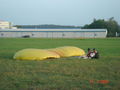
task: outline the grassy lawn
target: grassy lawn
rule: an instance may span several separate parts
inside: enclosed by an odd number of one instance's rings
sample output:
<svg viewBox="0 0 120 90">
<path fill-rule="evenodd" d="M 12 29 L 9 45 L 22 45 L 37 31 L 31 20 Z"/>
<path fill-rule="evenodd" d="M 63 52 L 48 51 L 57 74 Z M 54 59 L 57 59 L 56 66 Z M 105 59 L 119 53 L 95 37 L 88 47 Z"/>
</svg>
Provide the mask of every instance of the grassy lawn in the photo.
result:
<svg viewBox="0 0 120 90">
<path fill-rule="evenodd" d="M 23 38 L 0 38 L 0 90 L 52 90 L 120 90 L 120 38 L 116 38 L 98 39 L 53 39 Z M 98 60 L 85 60 L 77 58 L 73 58 L 73 57 L 70 58 L 52 59 L 40 61 L 25 61 L 15 60 L 13 59 L 13 55 L 19 50 L 27 48 L 43 48 L 43 49 L 59 47 L 60 46 L 76 46 L 81 48 L 87 51 L 87 48 L 97 48 L 97 49 L 100 53 L 100 59 Z M 107 80 L 111 81 L 107 84 L 100 84 L 96 82 L 99 80 Z M 89 80 L 93 80 L 95 81 L 91 84 L 90 84 Z"/>
</svg>

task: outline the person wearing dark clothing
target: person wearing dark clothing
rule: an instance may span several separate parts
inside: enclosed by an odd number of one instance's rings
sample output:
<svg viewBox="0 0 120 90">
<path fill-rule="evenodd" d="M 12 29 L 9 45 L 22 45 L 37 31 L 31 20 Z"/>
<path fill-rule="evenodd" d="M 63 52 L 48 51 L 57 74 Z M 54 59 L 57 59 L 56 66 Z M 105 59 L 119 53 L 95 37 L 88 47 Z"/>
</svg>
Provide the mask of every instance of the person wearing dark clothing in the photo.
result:
<svg viewBox="0 0 120 90">
<path fill-rule="evenodd" d="M 93 49 L 93 53 L 95 54 L 92 58 L 98 59 L 99 57 L 99 53 L 94 47 Z"/>
</svg>

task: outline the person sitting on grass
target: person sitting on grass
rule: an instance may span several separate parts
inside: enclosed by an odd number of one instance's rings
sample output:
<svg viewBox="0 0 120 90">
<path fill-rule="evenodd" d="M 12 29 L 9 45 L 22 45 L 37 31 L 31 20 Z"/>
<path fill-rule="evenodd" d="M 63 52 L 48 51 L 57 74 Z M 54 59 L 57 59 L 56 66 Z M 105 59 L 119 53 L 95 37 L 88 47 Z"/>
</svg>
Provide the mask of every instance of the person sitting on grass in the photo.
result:
<svg viewBox="0 0 120 90">
<path fill-rule="evenodd" d="M 97 50 L 96 50 L 94 47 L 92 51 L 89 47 L 88 49 L 88 51 L 87 55 L 83 56 L 79 56 L 79 58 L 88 59 L 98 59 L 99 58 L 99 54 Z"/>
<path fill-rule="evenodd" d="M 99 58 L 99 54 L 97 50 L 94 48 L 93 49 L 91 52 L 90 48 L 88 48 L 88 54 L 87 55 L 88 59 L 98 59 Z"/>
</svg>

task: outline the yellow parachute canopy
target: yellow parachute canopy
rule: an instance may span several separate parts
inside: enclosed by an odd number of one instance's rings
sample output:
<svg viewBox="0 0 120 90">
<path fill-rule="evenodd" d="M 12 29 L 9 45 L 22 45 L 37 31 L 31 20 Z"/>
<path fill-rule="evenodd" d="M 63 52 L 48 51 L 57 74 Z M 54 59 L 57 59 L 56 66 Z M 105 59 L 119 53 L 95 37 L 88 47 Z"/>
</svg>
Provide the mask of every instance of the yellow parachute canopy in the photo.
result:
<svg viewBox="0 0 120 90">
<path fill-rule="evenodd" d="M 19 60 L 42 60 L 50 58 L 59 58 L 61 57 L 57 54 L 56 53 L 45 50 L 41 49 L 24 49 L 19 51 L 14 55 L 14 57 L 12 58 Z"/>
<path fill-rule="evenodd" d="M 59 55 L 61 56 L 59 57 L 66 57 L 77 56 L 81 56 L 85 55 L 85 51 L 84 50 L 77 47 L 71 46 L 63 46 L 65 47 L 60 47 L 52 49 L 49 49 L 49 51 L 51 51 Z"/>
<path fill-rule="evenodd" d="M 65 47 L 61 47 L 50 49 L 45 49 L 47 50 L 43 49 L 24 49 L 19 51 L 15 54 L 13 58 L 19 60 L 44 60 L 50 58 L 55 58 L 66 57 L 77 56 L 81 56 L 85 55 L 85 54 L 84 50 L 77 47 L 71 46 L 63 46 Z"/>
</svg>

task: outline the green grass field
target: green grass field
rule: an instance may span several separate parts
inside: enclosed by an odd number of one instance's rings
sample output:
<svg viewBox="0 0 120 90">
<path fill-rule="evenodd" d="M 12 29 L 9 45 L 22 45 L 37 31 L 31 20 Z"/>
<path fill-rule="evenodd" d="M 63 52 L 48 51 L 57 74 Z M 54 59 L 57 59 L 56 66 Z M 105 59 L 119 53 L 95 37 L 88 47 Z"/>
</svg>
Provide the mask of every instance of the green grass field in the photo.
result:
<svg viewBox="0 0 120 90">
<path fill-rule="evenodd" d="M 120 38 L 96 39 L 41 39 L 33 38 L 35 39 L 29 38 L 0 38 L 0 90 L 120 90 Z M 86 60 L 72 57 L 70 58 L 52 59 L 40 61 L 25 61 L 15 60 L 13 59 L 13 55 L 19 50 L 27 48 L 43 48 L 43 49 L 59 47 L 60 46 L 76 46 L 81 48 L 87 51 L 87 48 L 97 48 L 100 53 L 100 59 L 98 60 L 92 59 L 94 60 Z M 99 80 L 107 80 L 111 81 L 107 84 L 100 84 L 96 82 Z M 89 80 L 94 80 L 94 83 L 90 84 Z"/>
</svg>

